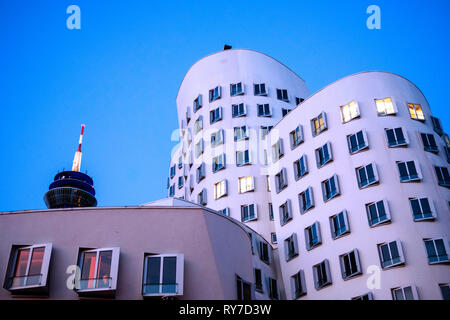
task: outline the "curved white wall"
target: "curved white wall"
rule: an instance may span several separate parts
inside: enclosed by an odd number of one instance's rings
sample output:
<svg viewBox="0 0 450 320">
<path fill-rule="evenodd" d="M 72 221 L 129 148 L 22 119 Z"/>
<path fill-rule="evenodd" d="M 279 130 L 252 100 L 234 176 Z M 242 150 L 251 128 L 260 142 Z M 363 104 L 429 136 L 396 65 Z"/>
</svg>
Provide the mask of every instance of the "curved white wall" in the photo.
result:
<svg viewBox="0 0 450 320">
<path fill-rule="evenodd" d="M 177 99 L 178 113 L 180 128 L 190 129 L 193 136 L 193 127 L 196 120 L 199 116 L 203 116 L 203 130 L 193 137 L 192 145 L 185 145 L 186 155 L 183 159 L 184 167 L 188 168 L 189 154 L 199 139 L 203 138 L 205 147 L 204 154 L 198 158 L 194 158 L 194 164 L 189 170 L 185 187 L 179 189 L 177 185 L 179 176 L 184 175 L 183 170 L 177 167 L 176 176 L 169 181 L 170 186 L 175 184 L 175 197 L 182 197 L 197 203 L 197 195 L 205 188 L 207 192 L 207 206 L 218 211 L 227 207 L 230 211 L 230 216 L 241 221 L 241 205 L 253 203 L 257 205 L 258 217 L 256 221 L 246 222 L 249 226 L 270 241 L 270 233 L 274 231 L 273 226 L 269 219 L 269 212 L 268 205 L 270 197 L 267 187 L 265 175 L 261 175 L 262 159 L 258 159 L 258 139 L 260 126 L 272 126 L 282 118 L 282 108 L 291 109 L 295 107 L 295 97 L 306 98 L 309 94 L 304 81 L 288 68 L 276 60 L 264 54 L 250 50 L 234 49 L 219 52 L 206 57 L 194 64 L 187 73 L 180 87 Z M 252 165 L 237 167 L 235 163 L 236 144 L 233 138 L 233 127 L 248 125 L 256 136 L 245 143 L 250 144 L 254 160 Z M 224 145 L 215 148 L 226 153 L 226 169 L 212 173 L 210 138 L 210 133 L 218 129 L 226 129 Z M 253 176 L 255 180 L 255 191 L 243 194 L 238 194 L 238 178 L 244 176 Z M 206 163 L 205 178 L 197 184 L 194 180 L 194 191 L 190 192 L 189 187 L 191 174 L 195 181 L 195 171 L 202 161 Z M 226 179 L 228 183 L 228 195 L 214 201 L 214 194 L 213 185 Z M 238 118 L 232 118 L 232 104 L 246 103 L 247 116 Z M 272 117 L 257 117 L 257 104 L 269 103 L 272 111 Z M 230 84 L 243 82 L 245 94 L 233 97 L 230 96 Z M 208 99 L 209 90 L 221 85 L 222 91 L 222 98 L 210 103 Z M 222 106 L 222 120 L 210 125 L 210 110 Z M 268 96 L 255 96 L 253 87 L 254 83 L 265 83 L 268 92 Z M 277 100 L 276 88 L 288 90 L 289 102 Z M 193 102 L 200 93 L 202 95 L 203 107 L 194 113 L 193 108 Z M 178 157 L 182 152 L 180 148 L 172 157 L 171 166 L 178 163 Z M 189 106 L 191 116 L 190 122 L 186 125 L 186 111 Z"/>
<path fill-rule="evenodd" d="M 446 237 L 447 245 L 450 233 L 449 189 L 438 185 L 433 165 L 447 167 L 447 160 L 443 150 L 444 140 L 435 133 L 430 119 L 431 111 L 425 98 L 416 86 L 400 76 L 383 72 L 364 72 L 344 78 L 330 85 L 308 98 L 275 126 L 271 134 L 278 134 L 283 139 L 285 154 L 274 166 L 287 169 L 288 187 L 277 194 L 272 187 L 272 197 L 279 248 L 281 269 L 288 298 L 291 298 L 290 277 L 301 269 L 305 274 L 307 293 L 302 299 L 348 299 L 371 291 L 375 299 L 392 299 L 391 288 L 412 284 L 416 286 L 420 299 L 443 299 L 438 284 L 450 283 L 450 270 L 448 264 L 429 265 L 423 239 Z M 367 268 L 372 265 L 380 267 L 380 260 L 377 249 L 377 244 L 395 240 L 401 240 L 406 261 L 404 266 L 384 270 L 380 272 L 381 289 L 369 289 L 366 284 L 368 277 Z M 392 218 L 392 223 L 369 227 L 365 204 L 387 198 Z M 409 200 L 413 197 L 428 197 L 436 209 L 437 217 L 434 221 L 414 222 Z M 358 248 L 363 275 L 344 281 L 342 276 L 338 256 Z M 400 183 L 396 161 L 416 160 L 424 178 L 419 182 Z M 376 163 L 380 183 L 363 189 L 359 189 L 354 168 L 371 163 Z M 347 209 L 351 233 L 334 241 L 331 236 L 329 217 L 343 210 Z M 312 266 L 325 259 L 329 260 L 333 284 L 317 291 L 314 285 Z M 409 138 L 409 146 L 401 148 L 388 148 L 384 129 L 402 127 Z M 346 136 L 366 129 L 369 148 L 354 155 L 349 154 Z M 304 229 L 316 221 L 320 223 L 322 244 L 310 251 L 306 251 Z M 339 177 L 340 195 L 325 203 L 322 197 L 321 182 L 335 174 Z M 315 208 L 302 215 L 299 210 L 298 194 L 310 186 L 314 189 Z M 340 106 L 355 100 L 359 105 L 360 117 L 345 123 L 341 123 Z M 333 161 L 318 169 L 314 150 L 326 143 L 331 142 Z M 295 231 L 298 239 L 299 255 L 286 263 L 283 241 Z M 374 99 L 391 97 L 397 110 L 396 115 L 378 116 Z M 317 136 L 312 136 L 310 121 L 322 111 L 327 115 L 328 129 Z M 307 154 L 309 173 L 298 181 L 294 179 L 293 164 L 303 154 Z M 292 201 L 293 219 L 284 226 L 280 225 L 278 207 L 288 199 Z M 439 155 L 424 151 L 420 133 L 433 133 L 439 148 Z M 292 151 L 289 145 L 289 133 L 299 125 L 303 126 L 304 142 Z M 425 117 L 425 123 L 410 118 L 408 103 L 421 104 Z M 272 175 L 272 183 L 276 182 Z"/>
</svg>

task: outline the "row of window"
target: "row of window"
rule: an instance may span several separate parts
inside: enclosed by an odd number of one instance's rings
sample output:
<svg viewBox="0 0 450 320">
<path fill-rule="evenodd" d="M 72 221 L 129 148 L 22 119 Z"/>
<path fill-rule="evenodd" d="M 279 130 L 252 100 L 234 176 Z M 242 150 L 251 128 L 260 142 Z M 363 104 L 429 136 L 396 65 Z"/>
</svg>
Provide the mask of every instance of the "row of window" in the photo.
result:
<svg viewBox="0 0 450 320">
<path fill-rule="evenodd" d="M 48 294 L 48 277 L 52 248 L 52 244 L 40 244 L 27 246 L 13 246 L 11 252 L 4 283 L 4 288 L 15 294 Z M 100 248 L 96 249 L 79 248 L 77 264 L 79 271 L 75 274 L 74 289 L 80 296 L 114 296 L 117 286 L 120 248 Z M 143 297 L 152 296 L 170 296 L 183 295 L 183 282 L 184 254 L 145 254 L 143 262 L 144 268 L 142 283 L 142 293 Z"/>
<path fill-rule="evenodd" d="M 377 247 L 380 260 L 380 264 L 383 270 L 398 266 L 405 265 L 406 262 L 402 247 L 401 241 L 397 240 L 391 242 L 378 244 Z M 354 249 L 338 256 L 342 278 L 346 281 L 363 274 L 358 250 Z M 448 241 L 441 238 L 437 239 L 424 239 L 425 246 L 430 264 L 449 262 L 448 251 Z M 320 290 L 333 284 L 329 260 L 326 259 L 312 266 L 314 284 L 315 290 Z M 292 298 L 297 299 L 307 294 L 306 282 L 303 269 L 290 277 L 291 285 Z M 295 233 L 285 240 L 285 251 L 286 257 L 294 257 L 298 255 L 298 248 L 296 244 L 296 238 Z M 444 300 L 449 298 L 448 284 L 442 284 L 441 288 Z M 392 288 L 393 299 L 403 300 L 397 291 L 400 288 Z M 360 296 L 353 299 L 360 299 L 367 300 L 367 297 Z M 410 299 L 411 295 L 405 295 Z M 416 294 L 415 299 L 418 299 Z"/>
</svg>

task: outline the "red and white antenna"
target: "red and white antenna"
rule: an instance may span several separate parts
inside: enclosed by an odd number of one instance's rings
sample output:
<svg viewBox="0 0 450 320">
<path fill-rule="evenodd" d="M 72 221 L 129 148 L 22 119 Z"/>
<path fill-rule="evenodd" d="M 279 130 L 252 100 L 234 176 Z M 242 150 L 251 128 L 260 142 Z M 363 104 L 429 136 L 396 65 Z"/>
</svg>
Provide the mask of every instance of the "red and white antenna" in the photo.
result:
<svg viewBox="0 0 450 320">
<path fill-rule="evenodd" d="M 85 125 L 83 123 L 81 126 L 81 132 L 79 140 L 79 145 L 74 157 L 72 171 L 80 172 L 82 154 L 81 149 L 82 142 Z"/>
</svg>

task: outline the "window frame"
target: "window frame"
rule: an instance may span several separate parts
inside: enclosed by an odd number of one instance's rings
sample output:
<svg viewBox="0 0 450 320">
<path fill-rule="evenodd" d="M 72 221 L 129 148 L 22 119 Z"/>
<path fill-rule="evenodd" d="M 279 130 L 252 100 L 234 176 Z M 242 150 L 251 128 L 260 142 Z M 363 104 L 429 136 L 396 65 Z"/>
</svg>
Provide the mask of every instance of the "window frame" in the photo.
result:
<svg viewBox="0 0 450 320">
<path fill-rule="evenodd" d="M 359 189 L 364 189 L 374 185 L 376 185 L 380 183 L 380 181 L 376 164 L 372 162 L 365 165 L 355 168 L 355 171 L 358 185 Z M 373 174 L 374 180 L 372 181 L 369 180 L 367 169 L 370 165 L 371 166 Z M 360 171 L 364 169 L 364 173 L 367 178 L 367 183 L 363 185 L 363 181 L 361 180 L 361 176 Z"/>
<path fill-rule="evenodd" d="M 304 142 L 304 138 L 303 129 L 302 125 L 298 125 L 296 128 L 289 133 L 290 140 L 290 144 L 291 150 L 295 149 L 296 148 L 301 144 Z M 300 136 L 299 138 L 297 137 Z"/>
<path fill-rule="evenodd" d="M 401 241 L 399 240 L 392 240 L 394 241 L 379 243 L 377 246 L 380 261 L 380 265 L 383 270 L 394 268 L 399 266 L 403 266 L 406 264 L 406 260 L 404 254 Z M 384 260 L 382 249 L 383 246 L 387 246 L 389 253 L 389 260 L 385 261 Z M 395 243 L 399 256 L 393 258 L 392 255 L 392 251 L 390 245 L 391 243 Z M 389 265 L 386 265 L 387 261 L 388 262 L 394 261 L 394 259 L 398 259 L 398 261 L 390 263 Z"/>
<path fill-rule="evenodd" d="M 158 254 L 154 255 L 149 253 L 145 253 L 144 256 L 143 268 L 142 289 L 141 293 L 143 297 L 171 296 L 183 296 L 184 286 L 184 254 L 179 253 L 169 254 L 171 253 Z M 146 293 L 144 288 L 146 284 L 145 279 L 147 275 L 148 267 L 148 257 L 157 257 L 161 258 L 160 265 L 160 281 L 162 281 L 164 274 L 164 258 L 169 257 L 176 257 L 176 278 L 177 292 L 166 292 L 164 293 L 159 290 L 161 292 L 155 293 Z M 162 282 L 157 285 L 161 285 L 161 290 L 163 284 Z"/>
<path fill-rule="evenodd" d="M 307 251 L 310 251 L 318 247 L 322 244 L 321 230 L 319 221 L 315 221 L 314 223 L 308 226 L 304 229 L 305 242 L 305 246 Z M 312 229 L 315 229 L 316 236 L 315 239 L 312 235 L 313 233 Z M 312 240 L 316 239 L 316 241 L 312 242 L 309 240 L 312 239 Z"/>
<path fill-rule="evenodd" d="M 339 255 L 339 259 L 341 270 L 342 277 L 344 281 L 346 281 L 363 274 L 358 249 L 357 250 L 356 248 L 352 250 L 343 254 Z M 355 261 L 356 266 L 356 270 L 348 275 L 347 271 L 353 271 L 351 270 L 347 270 L 345 266 L 345 260 L 344 262 L 345 257 L 349 256 L 353 254 Z"/>
<path fill-rule="evenodd" d="M 314 195 L 313 190 L 311 186 L 310 186 L 298 194 L 299 203 L 300 213 L 303 214 L 311 210 L 315 207 L 314 199 Z M 303 199 L 302 195 L 308 193 L 309 195 L 310 200 L 309 204 L 311 204 L 306 208 L 303 207 Z"/>
<path fill-rule="evenodd" d="M 407 147 L 409 144 L 409 139 L 407 134 L 406 131 L 404 131 L 402 127 L 398 127 L 396 128 L 386 128 L 384 129 L 385 131 L 386 140 L 388 148 Z M 392 131 L 392 132 L 395 137 L 395 144 L 392 144 L 389 140 L 388 131 Z M 403 136 L 404 140 L 398 140 L 398 133 L 395 131 L 399 128 Z"/>
<path fill-rule="evenodd" d="M 210 103 L 220 99 L 222 96 L 222 89 L 220 85 L 219 85 L 215 87 L 214 88 L 209 90 L 209 101 Z M 216 95 L 216 91 L 217 89 L 217 93 Z"/>
<path fill-rule="evenodd" d="M 303 154 L 299 159 L 293 162 L 293 167 L 295 180 L 297 181 L 309 173 L 308 165 L 307 160 L 307 155 L 305 154 Z M 303 162 L 303 166 L 301 165 Z"/>
<path fill-rule="evenodd" d="M 331 236 L 333 240 L 336 240 L 346 235 L 350 234 L 351 230 L 350 229 L 350 225 L 348 221 L 348 217 L 347 210 L 344 209 L 338 213 L 333 215 L 329 217 L 330 227 Z M 343 219 L 344 229 L 344 230 L 338 234 L 337 235 L 338 230 L 336 230 L 335 223 L 336 225 L 335 220 L 336 218 L 339 223 L 340 226 L 340 220 L 339 220 L 338 216 L 342 214 Z M 341 227 L 339 230 L 343 229 Z"/>
<path fill-rule="evenodd" d="M 353 100 L 353 101 L 350 102 L 344 105 L 339 107 L 340 110 L 341 122 L 344 124 L 361 117 L 360 112 L 359 106 L 357 102 Z M 346 117 L 344 110 L 347 109 L 348 107 L 348 110 L 350 118 L 348 120 Z M 352 107 L 355 107 L 355 109 L 352 109 Z M 356 110 L 356 114 L 355 112 Z"/>
<path fill-rule="evenodd" d="M 238 177 L 238 193 L 241 194 L 242 194 L 255 191 L 255 180 L 254 176 L 241 176 L 243 177 Z M 248 186 L 248 180 L 252 181 L 251 182 L 251 187 L 247 189 L 247 187 L 244 191 L 241 187 L 241 181 L 246 178 L 245 185 Z"/>
<path fill-rule="evenodd" d="M 288 237 L 284 240 L 285 261 L 288 262 L 292 260 L 298 256 L 299 254 L 298 242 L 296 233 L 294 232 Z"/>
<path fill-rule="evenodd" d="M 353 134 L 347 135 L 347 143 L 349 151 L 349 154 L 352 155 L 360 152 L 369 148 L 369 145 L 367 136 L 367 132 L 364 130 L 359 130 L 359 131 Z M 352 148 L 351 138 L 353 137 L 354 135 L 356 142 L 359 144 L 354 148 Z M 358 135 L 361 131 L 362 135 L 363 141 L 364 144 L 360 144 L 358 140 Z"/>
<path fill-rule="evenodd" d="M 417 222 L 431 220 L 435 220 L 437 216 L 435 207 L 434 206 L 432 199 L 428 197 L 421 197 L 423 198 L 417 197 L 411 197 L 407 200 L 409 200 L 409 202 L 414 221 Z M 430 209 L 431 213 L 427 216 L 426 216 L 423 211 L 423 207 L 422 200 L 426 200 Z M 418 217 L 419 215 L 414 212 L 413 201 L 417 201 L 418 206 L 420 209 L 420 216 L 422 217 Z"/>
<path fill-rule="evenodd" d="M 427 254 L 428 264 L 430 265 L 443 264 L 447 264 L 450 260 L 450 246 L 448 241 L 446 237 L 439 237 L 435 238 L 425 238 L 423 239 L 425 247 L 425 250 Z M 433 244 L 434 250 L 437 255 L 438 251 L 436 245 L 436 241 L 440 239 L 443 243 L 447 259 L 444 260 L 430 261 L 430 253 L 428 250 L 426 243 L 428 242 L 432 242 Z M 440 258 L 441 255 L 436 256 Z"/>
<path fill-rule="evenodd" d="M 415 160 L 406 160 L 404 161 L 396 161 L 397 169 L 399 176 L 399 178 L 401 183 L 405 183 L 421 181 L 423 179 L 419 163 Z M 402 180 L 402 177 L 399 164 L 404 164 L 406 170 L 408 174 L 408 176 L 403 177 L 407 177 L 407 179 L 403 178 Z M 414 168 L 417 174 L 417 177 L 412 177 L 408 166 L 409 165 L 407 164 L 412 162 L 414 164 Z"/>
<path fill-rule="evenodd" d="M 266 83 L 262 82 L 264 83 L 255 83 L 253 84 L 254 92 L 254 96 L 267 96 L 268 94 L 268 89 L 266 85 Z M 261 90 L 261 86 L 264 86 L 264 91 Z M 259 91 L 258 93 L 256 89 L 258 85 L 258 91 Z"/>
<path fill-rule="evenodd" d="M 254 221 L 258 219 L 257 204 L 253 203 L 249 203 L 251 204 L 247 204 L 241 205 L 241 222 L 247 222 Z M 248 213 L 249 213 L 247 218 L 244 217 L 244 208 L 248 207 Z M 253 206 L 253 216 L 250 215 L 250 207 Z"/>
<path fill-rule="evenodd" d="M 213 185 L 214 193 L 214 199 L 217 200 L 221 198 L 226 197 L 228 194 L 228 180 L 226 179 L 223 180 L 218 182 Z M 223 190 L 224 191 L 219 193 L 217 189 L 218 187 L 221 189 L 223 188 Z M 219 185 L 220 183 L 220 187 Z M 223 183 L 223 186 L 222 185 Z"/>
<path fill-rule="evenodd" d="M 272 108 L 271 108 L 269 103 L 260 103 L 258 104 L 257 105 L 257 116 L 260 117 L 271 117 L 272 115 Z M 263 112 L 260 111 L 262 110 Z M 267 110 L 266 108 L 267 106 Z"/>
<path fill-rule="evenodd" d="M 242 82 L 239 82 L 235 83 L 231 83 L 230 86 L 230 97 L 238 96 L 243 95 L 245 94 L 245 90 L 244 83 Z M 240 84 L 241 89 L 242 90 L 238 91 L 238 88 Z M 236 89 L 234 93 L 233 92 L 233 87 L 237 88 Z"/>
<path fill-rule="evenodd" d="M 388 98 L 376 99 L 375 100 L 374 99 L 378 117 L 379 116 L 390 116 L 394 115 L 395 116 L 398 112 L 398 111 L 391 97 L 386 97 Z M 387 112 L 388 108 L 386 108 L 386 100 L 390 99 L 390 103 L 392 107 L 392 112 Z M 382 112 L 380 112 L 379 106 L 378 102 L 383 103 L 383 106 L 384 108 Z"/>
<path fill-rule="evenodd" d="M 413 296 L 413 299 L 411 300 L 419 300 L 419 298 L 416 286 L 414 285 L 404 285 L 406 286 L 394 287 L 396 288 L 391 288 L 391 293 L 393 301 L 394 300 L 408 300 L 406 299 L 405 298 L 405 289 L 411 287 L 411 292 Z M 395 291 L 397 291 L 400 290 L 402 291 L 403 299 L 397 299 L 395 295 Z"/>
<path fill-rule="evenodd" d="M 332 151 L 331 142 L 327 141 L 329 142 L 327 142 L 318 148 L 315 149 L 315 153 L 316 159 L 317 168 L 319 169 L 323 167 L 329 163 L 333 161 L 333 155 Z M 324 160 L 326 161 L 322 163 L 322 158 L 325 159 L 322 155 L 323 153 L 322 149 L 323 150 L 326 145 L 328 155 L 328 159 Z"/>
<path fill-rule="evenodd" d="M 217 122 L 222 120 L 223 116 L 222 108 L 223 107 L 219 106 L 218 107 L 211 110 L 210 111 L 210 124 L 212 124 L 217 123 Z"/>
<path fill-rule="evenodd" d="M 387 199 L 381 199 L 383 200 L 379 200 L 368 203 L 365 204 L 366 209 L 366 213 L 368 220 L 369 225 L 371 228 L 376 227 L 380 225 L 387 224 L 391 222 L 391 215 Z M 373 223 L 371 219 L 370 209 L 369 207 L 374 204 L 377 211 L 377 221 Z M 380 216 L 379 214 L 378 203 L 379 203 L 382 202 L 385 213 L 385 219 L 381 220 L 379 220 Z"/>
<path fill-rule="evenodd" d="M 232 104 L 232 118 L 238 118 L 247 116 L 247 105 L 244 103 L 239 103 L 237 104 Z M 239 112 L 234 112 L 237 110 Z M 242 105 L 242 108 L 241 107 Z M 241 111 L 242 110 L 242 113 Z"/>
<path fill-rule="evenodd" d="M 318 291 L 330 285 L 332 285 L 332 279 L 330 269 L 329 261 L 328 259 L 324 259 L 324 260 L 312 266 L 313 270 L 314 284 L 317 291 Z M 319 283 L 320 278 L 319 280 L 318 269 L 322 268 L 326 269 L 324 271 L 326 279 L 323 283 Z"/>
<path fill-rule="evenodd" d="M 310 121 L 312 133 L 312 136 L 315 137 L 317 136 L 328 129 L 327 118 L 326 114 L 325 112 L 321 112 L 321 113 L 312 119 Z M 320 124 L 320 119 L 322 119 L 322 127 Z M 318 124 L 318 127 L 315 126 L 316 120 Z"/>
<path fill-rule="evenodd" d="M 339 179 L 336 173 L 333 176 L 321 182 L 322 191 L 323 199 L 324 202 L 327 202 L 340 195 L 340 192 Z M 335 193 L 328 195 L 327 191 L 328 189 L 326 184 L 332 180 L 334 180 L 335 189 Z"/>
<path fill-rule="evenodd" d="M 279 206 L 279 211 L 280 225 L 283 226 L 285 225 L 293 219 L 293 217 L 291 201 L 290 199 L 287 199 L 284 203 Z"/>
<path fill-rule="evenodd" d="M 305 279 L 304 270 L 299 270 L 298 272 L 290 277 L 291 288 L 291 292 L 292 300 L 296 300 L 306 295 L 307 293 L 306 283 Z"/>
<path fill-rule="evenodd" d="M 414 120 L 422 122 L 425 122 L 425 115 L 423 111 L 422 105 L 420 104 L 411 103 L 407 103 L 407 105 L 409 113 L 411 119 Z M 418 113 L 417 105 L 420 109 L 419 114 Z M 414 114 L 413 116 L 412 109 L 414 109 Z"/>
</svg>

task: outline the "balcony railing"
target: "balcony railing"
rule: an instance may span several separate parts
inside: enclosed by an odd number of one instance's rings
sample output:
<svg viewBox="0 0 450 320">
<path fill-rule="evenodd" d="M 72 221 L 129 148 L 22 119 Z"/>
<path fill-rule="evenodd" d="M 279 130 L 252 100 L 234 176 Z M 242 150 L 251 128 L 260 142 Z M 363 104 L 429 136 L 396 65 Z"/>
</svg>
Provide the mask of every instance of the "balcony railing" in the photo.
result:
<svg viewBox="0 0 450 320">
<path fill-rule="evenodd" d="M 8 278 L 8 288 L 12 290 L 17 289 L 21 289 L 26 288 L 32 286 L 41 286 L 42 274 L 30 274 L 32 275 L 17 276 Z"/>
<path fill-rule="evenodd" d="M 82 290 L 81 291 L 85 290 L 106 289 L 110 289 L 112 286 L 112 278 L 110 277 L 103 277 L 101 278 L 84 278 L 80 279 L 79 288 L 78 290 Z"/>
<path fill-rule="evenodd" d="M 176 283 L 144 283 L 143 286 L 143 294 L 146 295 L 158 295 L 177 294 L 178 292 L 178 284 Z"/>
</svg>

